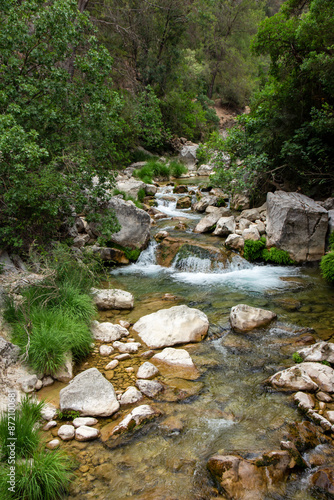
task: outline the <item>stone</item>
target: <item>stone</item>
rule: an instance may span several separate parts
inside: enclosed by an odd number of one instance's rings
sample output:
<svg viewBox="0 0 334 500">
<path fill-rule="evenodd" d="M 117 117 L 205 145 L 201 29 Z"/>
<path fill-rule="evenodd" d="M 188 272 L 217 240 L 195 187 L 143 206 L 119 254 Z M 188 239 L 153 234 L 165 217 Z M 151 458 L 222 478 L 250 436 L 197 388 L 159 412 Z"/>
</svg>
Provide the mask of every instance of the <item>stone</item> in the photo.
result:
<svg viewBox="0 0 334 500">
<path fill-rule="evenodd" d="M 45 378 L 44 376 L 42 380 L 43 384 L 43 387 L 46 387 L 52 385 L 54 383 L 54 379 L 50 376 L 45 376 Z"/>
<path fill-rule="evenodd" d="M 126 390 L 121 396 L 120 399 L 120 403 L 121 405 L 132 404 L 137 402 L 144 398 L 142 394 L 137 388 L 133 386 L 129 386 Z"/>
<path fill-rule="evenodd" d="M 326 361 L 334 364 L 334 344 L 323 341 L 314 344 L 308 347 L 306 347 L 297 351 L 299 355 L 303 358 L 304 361 L 309 362 L 321 362 Z"/>
<path fill-rule="evenodd" d="M 149 348 L 158 348 L 171 346 L 184 343 L 201 341 L 207 334 L 209 323 L 207 316 L 201 311 L 194 308 L 190 308 L 185 305 L 171 307 L 170 309 L 163 309 L 151 314 L 144 316 L 137 321 L 133 327 L 143 341 Z"/>
<path fill-rule="evenodd" d="M 134 298 L 132 294 L 123 290 L 115 289 L 97 289 L 93 288 L 92 290 L 94 302 L 99 310 L 120 309 L 132 309 L 134 306 Z"/>
<path fill-rule="evenodd" d="M 129 321 L 123 320 L 119 320 L 119 325 L 126 329 L 128 329 L 130 326 L 131 325 Z M 129 332 L 123 334 L 125 335 L 125 336 L 129 334 Z M 118 340 L 117 338 L 116 340 Z"/>
<path fill-rule="evenodd" d="M 216 206 L 219 199 L 215 196 L 209 195 L 205 195 L 207 196 L 204 196 L 198 201 L 193 204 L 192 209 L 195 211 L 200 212 L 200 213 L 205 211 L 208 206 Z"/>
<path fill-rule="evenodd" d="M 261 237 L 259 232 L 256 226 L 254 225 L 252 225 L 242 231 L 242 236 L 244 240 L 249 240 L 256 241 L 260 240 Z"/>
<path fill-rule="evenodd" d="M 125 353 L 123 354 L 122 354 L 115 356 L 115 360 L 120 361 L 128 359 L 132 358 L 131 357 L 129 353 Z"/>
<path fill-rule="evenodd" d="M 138 352 L 139 347 L 141 347 L 141 343 L 137 342 L 124 343 L 117 341 L 113 343 L 113 347 L 119 351 L 121 353 L 134 353 Z"/>
<path fill-rule="evenodd" d="M 299 391 L 294 396 L 294 400 L 295 402 L 298 406 L 299 407 L 304 410 L 313 409 L 315 406 L 315 402 L 313 396 L 309 394 Z"/>
<path fill-rule="evenodd" d="M 281 191 L 267 194 L 267 243 L 268 247 L 275 246 L 280 249 L 287 251 L 292 259 L 298 263 L 320 260 L 325 251 L 325 242 L 328 225 L 328 215 L 327 211 L 313 200 L 299 193 L 288 193 Z"/>
<path fill-rule="evenodd" d="M 243 210 L 248 209 L 250 205 L 250 201 L 248 196 L 243 194 L 237 193 L 235 194 L 234 194 L 231 200 L 231 208 L 237 210 Z"/>
<path fill-rule="evenodd" d="M 278 316 L 271 311 L 253 307 L 245 304 L 239 304 L 236 306 L 232 307 L 230 315 L 230 321 L 232 328 L 238 331 L 242 332 L 246 332 L 259 327 L 264 326 L 268 324 Z"/>
<path fill-rule="evenodd" d="M 304 362 L 282 371 L 281 371 L 269 378 L 269 383 L 278 390 L 292 390 L 314 392 L 319 389 L 325 392 L 334 393 L 334 370 L 330 367 L 319 363 L 309 362 Z"/>
<path fill-rule="evenodd" d="M 51 420 L 47 422 L 48 423 L 43 426 L 43 431 L 48 431 L 48 430 L 57 426 L 57 421 L 53 420 Z"/>
<path fill-rule="evenodd" d="M 116 248 L 102 247 L 101 247 L 97 245 L 94 245 L 88 248 L 95 254 L 99 255 L 102 261 L 107 262 L 111 262 L 113 263 L 126 265 L 130 263 L 129 259 L 126 256 L 124 251 Z"/>
<path fill-rule="evenodd" d="M 207 164 L 203 164 L 198 168 L 197 173 L 197 175 L 200 176 L 208 176 L 212 173 L 214 166 L 212 165 Z"/>
<path fill-rule="evenodd" d="M 235 250 L 240 251 L 244 248 L 244 240 L 242 236 L 237 234 L 230 234 L 225 241 L 225 246 L 229 248 L 231 248 Z"/>
<path fill-rule="evenodd" d="M 105 366 L 105 370 L 113 370 L 119 363 L 120 362 L 116 359 L 113 360 Z"/>
<path fill-rule="evenodd" d="M 139 368 L 136 375 L 138 379 L 151 379 L 158 375 L 160 373 L 159 372 L 158 368 L 151 363 L 149 362 L 144 362 Z"/>
<path fill-rule="evenodd" d="M 194 229 L 195 234 L 196 233 L 203 233 L 213 231 L 214 227 L 220 218 L 220 213 L 219 211 L 215 211 L 207 215 L 200 220 Z"/>
<path fill-rule="evenodd" d="M 180 151 L 179 156 L 180 161 L 181 161 L 190 169 L 194 168 L 194 167 L 197 162 L 196 153 L 198 148 L 198 144 L 186 144 L 188 145 L 184 145 Z"/>
<path fill-rule="evenodd" d="M 140 405 L 132 410 L 112 431 L 111 435 L 116 435 L 121 434 L 131 429 L 132 430 L 141 425 L 153 419 L 158 417 L 162 414 L 160 410 L 154 408 L 149 405 Z"/>
<path fill-rule="evenodd" d="M 58 430 L 58 436 L 64 441 L 68 441 L 73 439 L 75 434 L 75 428 L 73 425 L 69 425 L 65 424 L 67 425 L 62 425 Z"/>
<path fill-rule="evenodd" d="M 56 407 L 49 403 L 48 403 L 42 408 L 41 413 L 41 415 L 43 419 L 49 421 L 53 420 L 57 413 L 57 411 Z"/>
<path fill-rule="evenodd" d="M 145 191 L 146 195 L 150 196 L 154 196 L 157 192 L 158 188 L 153 184 L 146 184 L 145 187 Z"/>
<path fill-rule="evenodd" d="M 142 189 L 146 190 L 145 189 L 147 185 L 143 182 L 139 180 L 133 179 L 135 178 L 131 178 L 127 180 L 123 180 L 116 182 L 116 189 L 125 193 L 129 196 L 130 196 L 136 200 L 138 195 L 138 192 Z"/>
<path fill-rule="evenodd" d="M 114 353 L 114 348 L 112 346 L 106 345 L 101 345 L 99 348 L 99 352 L 101 356 L 109 356 L 113 351 Z"/>
<path fill-rule="evenodd" d="M 94 428 L 84 425 L 82 425 L 75 430 L 75 438 L 76 440 L 81 442 L 86 441 L 90 441 L 95 439 L 99 436 L 100 432 L 99 429 Z"/>
<path fill-rule="evenodd" d="M 43 383 L 42 380 L 38 380 L 35 386 L 35 390 L 38 391 L 43 387 Z"/>
<path fill-rule="evenodd" d="M 216 227 L 213 233 L 215 235 L 220 236 L 224 236 L 224 237 L 229 235 L 235 233 L 236 226 L 234 216 L 229 216 L 231 217 L 223 217 L 218 220 Z"/>
<path fill-rule="evenodd" d="M 53 450 L 59 447 L 60 443 L 59 439 L 54 439 L 50 441 L 46 444 L 46 447 L 51 450 Z"/>
<path fill-rule="evenodd" d="M 184 209 L 192 207 L 191 206 L 191 197 L 189 196 L 184 196 L 186 197 L 182 197 L 177 200 L 176 208 L 180 209 Z"/>
<path fill-rule="evenodd" d="M 98 420 L 96 418 L 92 417 L 78 417 L 73 420 L 73 424 L 75 428 L 77 428 L 81 426 L 93 426 L 97 424 L 98 422 Z"/>
<path fill-rule="evenodd" d="M 126 367 L 125 370 L 125 372 L 129 373 L 133 373 L 134 372 L 134 368 L 132 367 Z"/>
<path fill-rule="evenodd" d="M 61 366 L 57 372 L 52 374 L 53 378 L 58 381 L 66 383 L 70 381 L 73 377 L 73 368 L 74 364 L 72 356 L 72 354 L 69 350 L 69 352 L 65 353 L 65 361 L 62 366 Z"/>
<path fill-rule="evenodd" d="M 120 325 L 116 324 L 113 324 L 109 322 L 104 322 L 100 323 L 97 321 L 92 321 L 92 333 L 94 338 L 101 341 L 106 342 L 113 342 L 120 339 L 123 336 L 128 335 L 128 330 Z"/>
<path fill-rule="evenodd" d="M 258 220 L 260 217 L 260 213 L 257 208 L 255 208 L 251 209 L 243 210 L 240 215 L 240 218 L 249 220 L 251 222 L 255 222 L 257 218 Z"/>
<path fill-rule="evenodd" d="M 150 216 L 145 211 L 138 208 L 132 203 L 116 197 L 112 197 L 108 203 L 108 207 L 114 210 L 116 216 L 121 226 L 121 230 L 116 233 L 111 234 L 110 241 L 124 247 L 143 249 L 147 247 L 150 237 Z"/>
<path fill-rule="evenodd" d="M 33 392 L 38 381 L 38 379 L 37 375 L 28 375 L 24 377 L 21 377 L 18 381 L 24 393 L 29 393 Z"/>
<path fill-rule="evenodd" d="M 163 390 L 163 386 L 161 383 L 154 381 L 151 380 L 137 379 L 136 384 L 139 390 L 145 395 L 150 398 L 154 398 L 157 394 Z"/>
<path fill-rule="evenodd" d="M 195 366 L 190 355 L 185 349 L 165 348 L 159 353 L 154 355 L 152 359 L 161 362 L 175 366 L 179 366 L 191 368 Z"/>
<path fill-rule="evenodd" d="M 311 486 L 316 489 L 318 493 L 320 492 L 323 494 L 330 495 L 330 498 L 333 498 L 334 494 L 334 469 L 329 467 L 325 468 L 322 468 L 318 470 L 311 475 L 310 480 Z"/>
<path fill-rule="evenodd" d="M 266 232 L 266 227 L 264 223 L 260 220 L 256 220 L 255 225 L 256 223 L 256 227 L 261 236 L 265 234 Z"/>
<path fill-rule="evenodd" d="M 333 401 L 332 397 L 327 394 L 327 393 L 321 391 L 316 394 L 316 397 L 319 401 L 327 403 Z"/>
<path fill-rule="evenodd" d="M 12 364 L 16 363 L 16 362 L 19 358 L 20 353 L 20 349 L 19 346 L 17 346 L 6 340 L 2 337 L 0 337 L 0 361 L 2 358 L 2 363 L 4 363 L 6 367 L 11 365 Z"/>
<path fill-rule="evenodd" d="M 119 404 L 112 384 L 95 368 L 91 368 L 79 374 L 70 381 L 69 385 L 60 391 L 60 410 L 65 411 L 70 410 L 79 411 L 81 416 L 110 416 L 116 412 L 119 408 Z"/>
<path fill-rule="evenodd" d="M 173 191 L 173 193 L 178 194 L 188 193 L 188 187 L 185 185 L 177 185 L 179 186 L 174 186 Z"/>
<path fill-rule="evenodd" d="M 328 411 L 327 410 L 325 416 L 333 425 L 334 423 L 334 411 L 332 410 Z"/>
</svg>

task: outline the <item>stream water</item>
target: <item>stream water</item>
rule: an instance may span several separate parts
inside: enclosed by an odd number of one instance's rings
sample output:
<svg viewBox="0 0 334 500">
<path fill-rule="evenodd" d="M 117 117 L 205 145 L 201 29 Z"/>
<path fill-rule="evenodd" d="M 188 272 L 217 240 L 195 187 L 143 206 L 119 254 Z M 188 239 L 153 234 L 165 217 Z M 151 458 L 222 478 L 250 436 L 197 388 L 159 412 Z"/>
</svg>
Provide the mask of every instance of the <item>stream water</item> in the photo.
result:
<svg viewBox="0 0 334 500">
<path fill-rule="evenodd" d="M 170 268 L 158 265 L 156 259 L 157 243 L 152 242 L 135 264 L 113 270 L 110 277 L 111 285 L 132 292 L 135 297 L 135 308 L 130 312 L 107 312 L 100 317 L 113 322 L 119 319 L 126 319 L 132 323 L 144 315 L 162 308 L 183 304 L 200 309 L 206 313 L 210 322 L 209 336 L 199 344 L 186 346 L 202 375 L 195 381 L 186 381 L 172 377 L 164 381 L 171 389 L 160 395 L 153 403 L 165 414 L 160 420 L 145 427 L 122 446 L 111 449 L 102 431 L 102 442 L 67 444 L 69 450 L 74 451 L 81 466 L 80 482 L 69 498 L 117 500 L 132 498 L 150 500 L 189 500 L 214 498 L 215 489 L 206 468 L 207 459 L 216 452 L 250 454 L 266 450 L 278 449 L 289 424 L 302 419 L 289 395 L 268 391 L 262 383 L 279 369 L 293 365 L 292 354 L 297 348 L 296 341 L 309 329 L 314 329 L 316 338 L 329 339 L 333 333 L 334 290 L 322 280 L 317 269 L 250 264 L 238 256 L 231 256 L 226 264 L 210 259 L 205 253 L 189 251 L 186 255 L 177 254 Z M 163 187 L 157 195 L 158 208 L 171 218 L 158 221 L 153 232 L 164 228 L 173 236 L 221 248 L 222 240 L 214 236 L 194 234 L 192 230 L 200 216 L 189 211 L 176 209 L 176 201 L 162 199 L 166 194 L 171 195 L 169 187 Z M 279 319 L 269 327 L 246 335 L 232 332 L 229 326 L 230 309 L 239 302 L 275 311 Z M 284 495 L 271 498 L 285 500 L 310 500 L 314 498 L 310 492 L 306 472 L 289 483 Z M 115 369 L 114 385 L 123 389 L 134 384 L 134 375 L 118 373 Z M 175 229 L 175 217 L 182 217 L 188 226 L 185 232 Z M 144 361 L 139 357 L 123 365 L 135 367 Z M 97 355 L 88 364 L 96 366 Z"/>
</svg>

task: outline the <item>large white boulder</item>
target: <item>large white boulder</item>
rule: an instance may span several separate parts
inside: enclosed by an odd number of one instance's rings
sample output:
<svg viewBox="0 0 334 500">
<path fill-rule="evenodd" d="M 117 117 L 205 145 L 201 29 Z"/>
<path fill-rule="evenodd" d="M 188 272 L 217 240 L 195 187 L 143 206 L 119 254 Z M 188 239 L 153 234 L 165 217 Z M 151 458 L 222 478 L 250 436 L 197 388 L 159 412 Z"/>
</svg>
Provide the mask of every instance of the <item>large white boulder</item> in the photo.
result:
<svg viewBox="0 0 334 500">
<path fill-rule="evenodd" d="M 116 184 L 116 188 L 120 191 L 121 191 L 134 198 L 135 199 L 137 199 L 138 194 L 139 190 L 144 189 L 145 191 L 146 184 L 143 182 L 139 180 L 133 179 L 135 178 L 131 178 L 129 179 L 119 180 Z"/>
<path fill-rule="evenodd" d="M 202 233 L 209 232 L 213 230 L 213 226 L 217 223 L 221 216 L 219 210 L 219 209 L 215 211 L 214 211 L 200 220 L 194 229 L 195 234 L 196 233 Z"/>
<path fill-rule="evenodd" d="M 325 251 L 325 242 L 328 225 L 328 214 L 327 210 L 308 197 L 298 193 L 288 193 L 281 191 L 277 191 L 274 193 L 268 193 L 267 198 L 267 244 L 269 247 L 274 246 L 288 252 L 293 260 L 297 262 L 314 261 L 320 260 Z"/>
<path fill-rule="evenodd" d="M 267 325 L 272 320 L 278 316 L 271 311 L 253 307 L 245 304 L 239 304 L 236 306 L 232 307 L 230 314 L 230 321 L 232 328 L 238 331 L 244 332 L 252 330 L 252 329 Z"/>
<path fill-rule="evenodd" d="M 91 368 L 75 376 L 67 386 L 60 391 L 60 411 L 66 411 L 70 410 L 79 411 L 81 416 L 109 416 L 113 414 L 118 410 L 120 406 L 118 401 L 112 384 L 95 368 Z"/>
<path fill-rule="evenodd" d="M 298 350 L 298 354 L 302 357 L 305 362 L 319 362 L 326 361 L 330 363 L 334 363 L 334 344 L 323 341 L 317 343 L 307 347 L 301 348 L 303 349 Z"/>
<path fill-rule="evenodd" d="M 93 298 L 97 307 L 99 310 L 120 309 L 132 309 L 134 306 L 134 298 L 132 294 L 123 290 L 117 289 L 99 289 L 93 288 L 91 289 L 93 296 Z"/>
<path fill-rule="evenodd" d="M 140 405 L 132 410 L 112 431 L 111 435 L 115 435 L 120 434 L 128 430 L 138 426 L 161 415 L 161 411 L 152 407 L 149 405 Z"/>
<path fill-rule="evenodd" d="M 244 244 L 245 242 L 242 236 L 237 234 L 230 234 L 227 238 L 225 242 L 225 246 L 232 249 L 240 251 L 244 248 Z"/>
<path fill-rule="evenodd" d="M 231 217 L 221 217 L 218 221 L 215 229 L 213 233 L 214 235 L 223 236 L 227 236 L 231 234 L 235 233 L 236 226 L 234 216 L 229 216 Z"/>
<path fill-rule="evenodd" d="M 319 389 L 319 390 L 330 393 L 334 393 L 334 371 L 331 367 L 319 363 L 309 362 L 304 362 L 282 371 L 281 371 L 269 378 L 269 383 L 276 389 L 292 391 L 302 391 L 313 392 Z"/>
<path fill-rule="evenodd" d="M 195 367 L 195 366 L 189 353 L 185 349 L 165 348 L 161 352 L 154 355 L 152 359 L 157 361 L 161 363 L 165 363 L 169 365 L 187 367 Z"/>
<path fill-rule="evenodd" d="M 200 310 L 183 305 L 171 307 L 170 309 L 163 309 L 151 314 L 145 316 L 135 323 L 133 329 L 138 333 L 140 337 L 147 346 L 154 349 L 171 346 L 184 343 L 193 342 L 199 342 L 204 338 L 208 331 L 209 323 L 207 316 Z"/>
</svg>

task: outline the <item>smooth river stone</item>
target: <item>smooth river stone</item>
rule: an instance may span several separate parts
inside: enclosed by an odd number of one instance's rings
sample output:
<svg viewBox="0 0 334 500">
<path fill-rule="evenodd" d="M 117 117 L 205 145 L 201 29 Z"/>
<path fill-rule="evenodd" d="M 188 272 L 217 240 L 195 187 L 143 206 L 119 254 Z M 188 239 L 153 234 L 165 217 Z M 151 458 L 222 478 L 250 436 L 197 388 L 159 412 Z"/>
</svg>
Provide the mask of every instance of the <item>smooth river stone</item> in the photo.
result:
<svg viewBox="0 0 334 500">
<path fill-rule="evenodd" d="M 89 441 L 95 439 L 99 436 L 100 432 L 98 429 L 87 426 L 81 426 L 76 429 L 75 434 L 75 439 L 79 441 Z"/>
<path fill-rule="evenodd" d="M 334 392 L 334 370 L 328 366 L 313 362 L 303 362 L 285 370 L 283 370 L 270 377 L 268 381 L 275 388 L 281 390 L 285 390 L 314 392 L 319 389 L 322 391 L 332 393 Z"/>
<path fill-rule="evenodd" d="M 232 307 L 230 314 L 230 321 L 232 328 L 238 331 L 242 332 L 246 332 L 259 327 L 264 326 L 271 322 L 277 315 L 271 311 L 253 307 L 245 304 L 239 304 L 236 306 Z"/>
<path fill-rule="evenodd" d="M 92 321 L 92 333 L 94 338 L 101 341 L 106 342 L 113 342 L 119 340 L 123 336 L 127 336 L 129 332 L 127 329 L 122 326 L 117 324 L 113 324 L 110 322 L 104 322 L 100 323 L 97 321 Z"/>
<path fill-rule="evenodd" d="M 133 386 L 129 386 L 125 392 L 121 395 L 120 402 L 121 405 L 132 404 L 137 402 L 144 398 L 142 394 L 137 388 Z"/>
<path fill-rule="evenodd" d="M 134 298 L 132 294 L 128 292 L 122 290 L 116 289 L 98 289 L 92 288 L 93 299 L 94 299 L 96 305 L 99 310 L 120 309 L 132 309 L 134 305 Z"/>
<path fill-rule="evenodd" d="M 151 363 L 149 362 L 144 362 L 139 368 L 136 375 L 138 379 L 149 379 L 154 378 L 157 374 L 158 376 L 159 372 L 158 368 Z"/>
<path fill-rule="evenodd" d="M 163 390 L 163 385 L 158 382 L 149 380 L 139 379 L 138 379 L 136 383 L 137 386 L 141 392 L 145 395 L 150 398 L 154 398 L 157 394 Z"/>
<path fill-rule="evenodd" d="M 145 316 L 135 323 L 133 328 L 139 335 L 141 339 L 145 342 L 147 346 L 154 349 L 171 346 L 184 343 L 201 341 L 207 333 L 209 326 L 209 322 L 207 316 L 201 311 L 194 308 L 190 308 L 185 305 L 171 307 L 170 309 L 163 309 L 151 314 Z"/>
<path fill-rule="evenodd" d="M 163 351 L 153 356 L 152 360 L 158 365 L 163 375 L 171 375 L 188 380 L 193 380 L 198 378 L 200 374 L 198 370 L 194 364 L 190 355 L 185 349 L 165 348 Z"/>
</svg>

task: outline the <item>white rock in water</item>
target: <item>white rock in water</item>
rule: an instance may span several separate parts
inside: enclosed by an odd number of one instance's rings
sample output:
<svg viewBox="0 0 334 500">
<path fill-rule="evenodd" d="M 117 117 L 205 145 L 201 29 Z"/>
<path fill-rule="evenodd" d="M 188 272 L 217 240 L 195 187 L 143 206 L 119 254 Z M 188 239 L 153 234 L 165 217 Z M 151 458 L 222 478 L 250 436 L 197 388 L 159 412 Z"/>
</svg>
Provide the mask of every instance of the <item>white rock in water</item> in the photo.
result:
<svg viewBox="0 0 334 500">
<path fill-rule="evenodd" d="M 75 431 L 75 439 L 79 441 L 89 441 L 95 439 L 99 436 L 100 432 L 99 429 L 94 428 L 83 425 L 83 426 L 78 427 Z"/>
<path fill-rule="evenodd" d="M 119 351 L 121 353 L 136 353 L 141 345 L 139 342 L 134 342 L 124 343 L 117 341 L 113 343 L 113 347 Z"/>
<path fill-rule="evenodd" d="M 111 346 L 105 345 L 101 345 L 99 349 L 100 355 L 103 356 L 109 356 L 113 351 L 114 353 L 114 348 Z"/>
<path fill-rule="evenodd" d="M 47 403 L 43 409 L 42 407 L 41 414 L 41 415 L 43 419 L 48 421 L 53 420 L 57 413 L 57 411 L 56 407 L 51 404 Z"/>
<path fill-rule="evenodd" d="M 116 289 L 98 289 L 92 288 L 93 298 L 97 307 L 101 310 L 118 309 L 132 309 L 134 305 L 134 298 L 132 294 L 128 292 L 122 290 Z"/>
<path fill-rule="evenodd" d="M 154 377 L 159 374 L 159 372 L 158 368 L 151 363 L 149 362 L 144 362 L 139 368 L 137 372 L 137 378 L 142 379 L 150 379 Z"/>
<path fill-rule="evenodd" d="M 185 349 L 165 348 L 163 351 L 153 356 L 152 360 L 153 359 L 159 360 L 160 362 L 164 362 L 168 364 L 181 366 L 186 367 L 193 367 L 195 366 L 189 354 Z"/>
<path fill-rule="evenodd" d="M 96 418 L 92 417 L 78 417 L 73 420 L 73 424 L 75 428 L 77 428 L 81 426 L 93 426 L 97 424 L 98 422 L 98 420 Z"/>
<path fill-rule="evenodd" d="M 120 362 L 116 359 L 113 360 L 105 366 L 105 370 L 111 370 L 115 368 L 119 363 Z"/>
<path fill-rule="evenodd" d="M 135 387 L 133 386 L 129 386 L 125 392 L 121 395 L 120 399 L 120 403 L 121 405 L 132 404 L 137 402 L 141 400 L 143 397 L 142 393 Z"/>
<path fill-rule="evenodd" d="M 123 336 L 127 336 L 129 332 L 127 329 L 122 326 L 117 324 L 113 324 L 109 322 L 104 322 L 100 323 L 97 321 L 92 321 L 92 333 L 94 338 L 101 341 L 106 342 L 113 342 L 119 340 Z"/>
<path fill-rule="evenodd" d="M 161 415 L 160 411 L 148 405 L 140 405 L 132 410 L 113 430 L 111 435 L 119 434 L 129 429 L 130 426 L 133 427 L 133 423 L 136 426 L 141 424 L 146 421 L 154 418 Z"/>
<path fill-rule="evenodd" d="M 334 363 L 334 344 L 323 341 L 301 349 L 297 351 L 305 362 L 318 362 L 327 361 L 330 363 Z"/>
<path fill-rule="evenodd" d="M 62 425 L 58 430 L 58 435 L 62 440 L 66 441 L 71 440 L 74 438 L 75 432 L 75 427 L 72 425 Z"/>
<path fill-rule="evenodd" d="M 294 400 L 298 406 L 305 410 L 314 408 L 315 404 L 314 398 L 309 394 L 299 391 L 294 396 Z"/>
<path fill-rule="evenodd" d="M 171 307 L 170 309 L 163 309 L 154 313 L 145 316 L 135 323 L 133 328 L 139 335 L 142 340 L 151 348 L 167 347 L 177 344 L 192 342 L 199 342 L 204 338 L 208 331 L 209 323 L 207 316 L 200 310 L 183 305 Z"/>
<path fill-rule="evenodd" d="M 231 308 L 230 319 L 232 328 L 238 331 L 245 332 L 266 325 L 278 316 L 270 311 L 258 308 L 253 307 L 245 304 L 240 304 Z"/>
<path fill-rule="evenodd" d="M 51 449 L 55 449 L 59 447 L 60 443 L 59 439 L 54 439 L 50 441 L 49 441 L 46 446 L 47 448 L 53 450 Z"/>
<path fill-rule="evenodd" d="M 44 425 L 43 430 L 46 431 L 47 431 L 52 428 L 57 426 L 57 422 L 55 420 L 51 420 L 47 422 L 48 423 Z"/>
<path fill-rule="evenodd" d="M 281 371 L 269 378 L 269 383 L 277 389 L 286 390 L 292 390 L 313 392 L 319 389 L 326 392 L 333 393 L 334 391 L 334 370 L 330 367 L 319 363 L 309 362 L 304 362 L 282 371 Z"/>
<path fill-rule="evenodd" d="M 110 416 L 118 410 L 120 405 L 118 401 L 112 384 L 95 368 L 91 368 L 75 376 L 68 385 L 60 391 L 60 410 L 63 411 L 71 410 L 80 412 L 81 416 Z"/>
<path fill-rule="evenodd" d="M 150 398 L 154 398 L 157 394 L 163 390 L 163 385 L 156 381 L 140 379 L 137 379 L 136 385 L 143 394 Z"/>
</svg>

